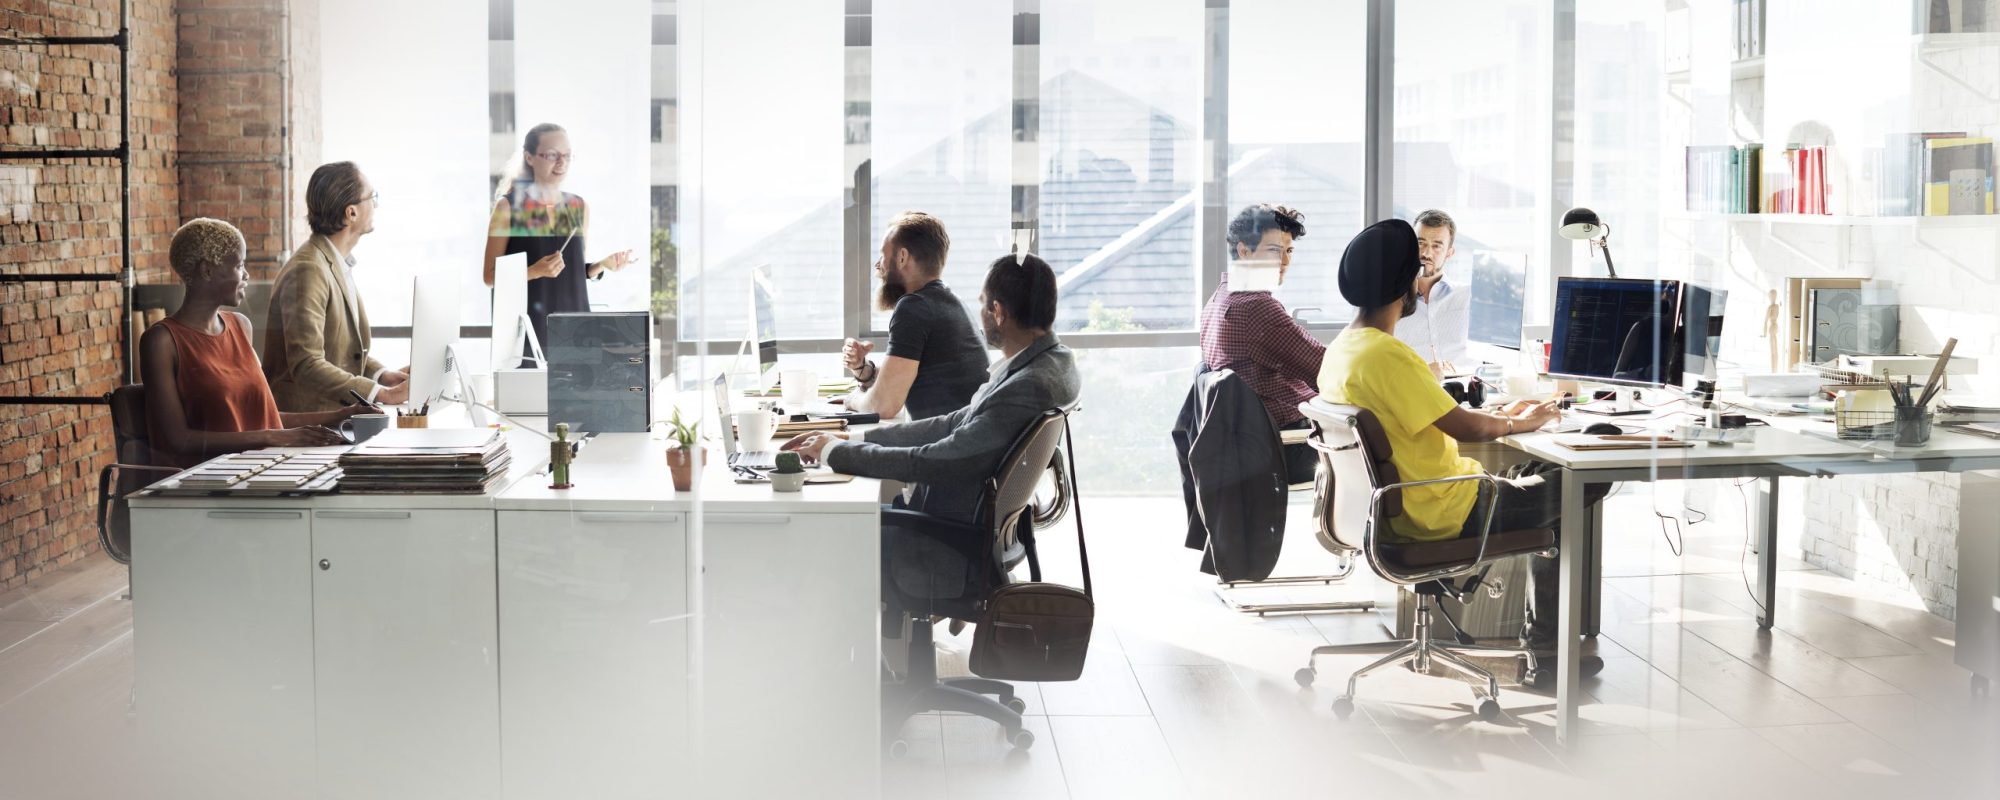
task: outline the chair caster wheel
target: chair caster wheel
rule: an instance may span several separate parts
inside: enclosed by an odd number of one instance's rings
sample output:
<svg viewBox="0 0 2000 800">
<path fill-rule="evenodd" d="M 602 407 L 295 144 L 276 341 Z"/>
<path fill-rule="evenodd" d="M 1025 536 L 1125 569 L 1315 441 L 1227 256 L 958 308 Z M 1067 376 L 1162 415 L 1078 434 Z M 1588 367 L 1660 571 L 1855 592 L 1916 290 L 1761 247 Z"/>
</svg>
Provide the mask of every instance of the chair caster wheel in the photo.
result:
<svg viewBox="0 0 2000 800">
<path fill-rule="evenodd" d="M 1022 729 L 1013 732 L 1008 737 L 1008 741 L 1014 750 L 1026 750 L 1030 748 L 1035 741 L 1035 736 L 1030 730 Z"/>
<path fill-rule="evenodd" d="M 1553 669 L 1547 668 L 1539 668 L 1525 671 L 1522 684 L 1539 689 L 1549 689 L 1555 685 L 1555 673 Z"/>
<path fill-rule="evenodd" d="M 1500 715 L 1500 707 L 1493 698 L 1482 698 L 1476 707 L 1475 712 L 1480 721 L 1491 722 Z"/>
<path fill-rule="evenodd" d="M 1008 699 L 1004 702 L 1004 706 L 1018 714 L 1024 714 L 1027 707 L 1025 700 L 1017 696 Z"/>
<path fill-rule="evenodd" d="M 1334 701 L 1332 709 L 1336 717 L 1341 720 L 1346 720 L 1351 716 L 1354 711 L 1354 703 L 1352 698 L 1348 696 L 1341 696 Z"/>
<path fill-rule="evenodd" d="M 909 747 L 906 741 L 898 739 L 891 742 L 886 750 L 889 757 L 894 760 L 900 760 L 907 756 Z"/>
<path fill-rule="evenodd" d="M 1991 697 L 1991 682 L 1989 678 L 1983 675 L 1973 674 L 1970 680 L 1970 689 L 1972 697 L 1976 699 L 1985 699 Z"/>
<path fill-rule="evenodd" d="M 1312 667 L 1298 669 L 1294 675 L 1295 682 L 1302 688 L 1310 688 L 1313 684 L 1316 678 L 1316 672 Z"/>
</svg>

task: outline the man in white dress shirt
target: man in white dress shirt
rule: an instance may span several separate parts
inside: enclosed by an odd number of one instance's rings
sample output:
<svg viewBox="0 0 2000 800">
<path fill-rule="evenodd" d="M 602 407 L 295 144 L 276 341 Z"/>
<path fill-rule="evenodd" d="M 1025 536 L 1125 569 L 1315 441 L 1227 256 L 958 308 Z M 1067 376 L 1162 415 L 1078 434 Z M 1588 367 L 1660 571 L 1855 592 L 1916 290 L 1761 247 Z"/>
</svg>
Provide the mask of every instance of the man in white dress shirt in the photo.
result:
<svg viewBox="0 0 2000 800">
<path fill-rule="evenodd" d="M 1445 211 L 1430 209 L 1417 214 L 1413 223 L 1418 236 L 1421 270 L 1416 284 L 1420 298 L 1415 314 L 1397 325 L 1395 335 L 1425 359 L 1433 374 L 1439 377 L 1462 374 L 1476 367 L 1468 351 L 1471 296 L 1469 291 L 1455 286 L 1445 278 L 1445 266 L 1455 254 L 1456 225 Z"/>
</svg>

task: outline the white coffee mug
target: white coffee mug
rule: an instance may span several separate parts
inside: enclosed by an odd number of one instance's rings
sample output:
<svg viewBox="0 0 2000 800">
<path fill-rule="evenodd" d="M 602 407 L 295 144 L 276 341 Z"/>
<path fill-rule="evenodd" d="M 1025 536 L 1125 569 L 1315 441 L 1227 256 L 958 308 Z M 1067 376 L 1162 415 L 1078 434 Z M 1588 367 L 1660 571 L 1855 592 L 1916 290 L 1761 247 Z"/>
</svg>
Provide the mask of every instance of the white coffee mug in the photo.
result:
<svg viewBox="0 0 2000 800">
<path fill-rule="evenodd" d="M 340 423 L 339 429 L 352 443 L 360 444 L 385 430 L 391 425 L 391 417 L 385 414 L 358 414 Z"/>
<path fill-rule="evenodd" d="M 735 422 L 740 450 L 755 452 L 771 449 L 769 444 L 774 435 L 776 417 L 771 411 L 761 410 L 736 411 L 732 416 Z"/>
<path fill-rule="evenodd" d="M 806 412 L 806 408 L 816 398 L 819 385 L 819 379 L 816 373 L 806 370 L 789 370 L 781 373 L 782 397 L 786 412 L 794 414 Z"/>
</svg>

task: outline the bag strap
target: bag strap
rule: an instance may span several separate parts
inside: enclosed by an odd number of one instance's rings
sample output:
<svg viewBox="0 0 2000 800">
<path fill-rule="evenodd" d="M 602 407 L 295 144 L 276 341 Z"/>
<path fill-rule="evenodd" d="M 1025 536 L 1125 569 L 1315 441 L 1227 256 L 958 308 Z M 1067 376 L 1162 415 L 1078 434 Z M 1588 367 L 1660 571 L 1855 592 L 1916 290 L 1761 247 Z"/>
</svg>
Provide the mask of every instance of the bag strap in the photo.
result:
<svg viewBox="0 0 2000 800">
<path fill-rule="evenodd" d="M 1066 413 L 1064 422 L 1065 445 L 1070 489 L 1072 493 L 1072 511 L 1076 520 L 1078 538 L 1079 556 L 1086 596 L 1094 600 L 1081 508 L 1081 495 L 1075 461 L 1073 438 Z"/>
</svg>

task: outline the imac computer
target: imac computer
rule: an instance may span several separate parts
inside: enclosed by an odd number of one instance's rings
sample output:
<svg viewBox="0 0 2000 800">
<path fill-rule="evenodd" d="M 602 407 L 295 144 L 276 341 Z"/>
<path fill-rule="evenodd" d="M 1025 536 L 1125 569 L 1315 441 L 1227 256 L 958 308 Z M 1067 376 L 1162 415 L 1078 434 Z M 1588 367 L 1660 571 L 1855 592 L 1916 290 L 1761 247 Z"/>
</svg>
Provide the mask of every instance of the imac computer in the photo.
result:
<svg viewBox="0 0 2000 800">
<path fill-rule="evenodd" d="M 415 408 L 444 399 L 456 399 L 466 402 L 471 421 L 476 425 L 485 425 L 470 387 L 469 366 L 460 359 L 455 343 L 458 339 L 462 290 L 458 274 L 446 270 L 418 274 L 413 280 L 411 353 L 407 407 Z M 446 397 L 447 377 L 456 374 L 458 396 Z"/>
<path fill-rule="evenodd" d="M 1650 387 L 1677 386 L 1682 382 L 1683 356 L 1678 327 L 1682 293 L 1679 281 L 1660 280 L 1564 277 L 1557 280 L 1548 373 L 1553 377 L 1611 384 Z"/>
<path fill-rule="evenodd" d="M 774 383 L 778 356 L 778 335 L 777 331 L 775 290 L 769 264 L 759 264 L 750 271 L 750 290 L 749 327 L 736 358 L 729 371 L 740 389 L 768 389 Z M 754 349 L 756 360 L 756 371 L 752 373 L 747 359 Z"/>
<path fill-rule="evenodd" d="M 515 253 L 498 257 L 495 261 L 492 302 L 491 368 L 495 371 L 517 369 L 527 360 L 539 365 L 547 363 L 542 348 L 528 317 L 527 280 L 527 253 Z"/>
<path fill-rule="evenodd" d="M 1687 281 L 1682 286 L 1682 303 L 1680 331 L 1682 340 L 1683 371 L 1686 382 L 1697 387 L 1700 382 L 1713 382 L 1717 376 L 1727 292 Z"/>
</svg>

